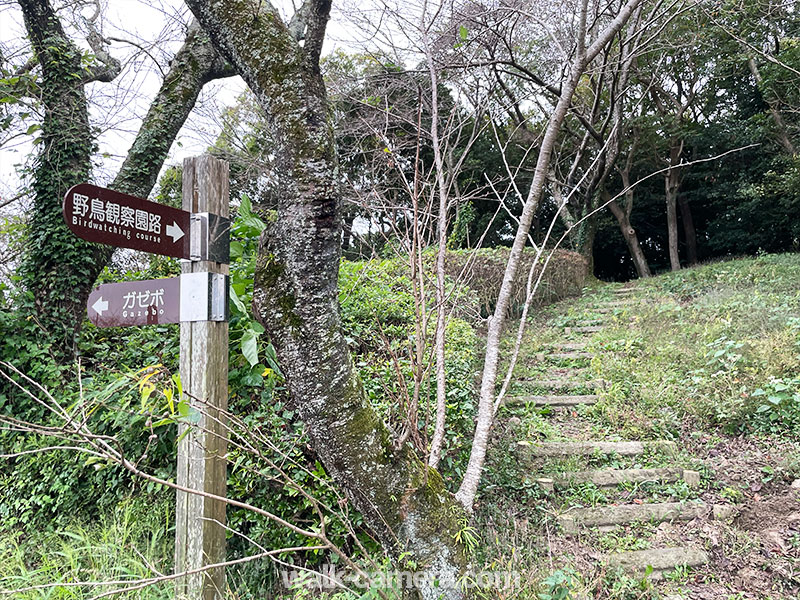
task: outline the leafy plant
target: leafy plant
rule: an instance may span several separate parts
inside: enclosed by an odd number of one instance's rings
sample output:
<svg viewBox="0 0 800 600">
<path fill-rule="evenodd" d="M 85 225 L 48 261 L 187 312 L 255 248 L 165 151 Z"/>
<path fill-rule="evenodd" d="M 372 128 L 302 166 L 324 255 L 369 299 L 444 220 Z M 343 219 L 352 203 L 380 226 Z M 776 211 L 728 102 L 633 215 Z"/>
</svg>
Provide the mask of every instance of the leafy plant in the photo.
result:
<svg viewBox="0 0 800 600">
<path fill-rule="evenodd" d="M 790 379 L 774 378 L 764 386 L 756 389 L 751 396 L 759 403 L 755 411 L 753 427 L 766 431 L 791 431 L 800 432 L 800 378 Z"/>
<path fill-rule="evenodd" d="M 714 372 L 733 372 L 737 370 L 738 363 L 742 360 L 743 356 L 739 351 L 744 347 L 744 343 L 728 339 L 726 336 L 722 336 L 707 344 L 706 363 Z"/>
<path fill-rule="evenodd" d="M 741 503 L 744 499 L 744 493 L 736 487 L 727 486 L 722 489 L 719 493 L 720 497 L 734 504 Z"/>
<path fill-rule="evenodd" d="M 571 592 L 576 584 L 578 578 L 577 573 L 570 569 L 556 570 L 540 583 L 546 589 L 537 595 L 539 600 L 568 600 L 572 599 Z"/>
<path fill-rule="evenodd" d="M 93 597 L 98 593 L 97 588 L 90 586 L 82 587 L 74 584 L 80 581 L 134 581 L 155 576 L 159 572 L 169 572 L 174 541 L 171 529 L 173 525 L 170 495 L 167 499 L 153 503 L 143 497 L 138 500 L 122 502 L 98 521 L 89 523 L 73 518 L 61 528 L 53 531 L 30 531 L 27 537 L 19 533 L 7 533 L 0 537 L 0 588 L 19 600 L 38 600 L 44 598 L 81 600 Z M 132 600 L 166 600 L 174 595 L 174 586 L 169 582 L 163 582 L 127 592 L 123 595 Z M 47 586 L 40 589 L 20 590 L 37 586 Z"/>
</svg>

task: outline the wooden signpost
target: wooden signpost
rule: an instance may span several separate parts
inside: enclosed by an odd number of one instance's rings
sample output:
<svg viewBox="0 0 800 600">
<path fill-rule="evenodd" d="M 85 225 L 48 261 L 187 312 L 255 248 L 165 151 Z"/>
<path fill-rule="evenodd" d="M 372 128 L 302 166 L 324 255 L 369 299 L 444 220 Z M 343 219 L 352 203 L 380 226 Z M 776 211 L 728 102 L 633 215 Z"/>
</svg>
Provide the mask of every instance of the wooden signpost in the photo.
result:
<svg viewBox="0 0 800 600">
<path fill-rule="evenodd" d="M 221 567 L 207 568 L 225 562 L 226 503 L 219 499 L 226 496 L 227 438 L 225 415 L 227 408 L 228 360 L 229 187 L 227 163 L 207 155 L 184 160 L 182 210 L 84 183 L 72 187 L 65 196 L 62 213 L 69 228 L 78 236 L 89 241 L 185 259 L 180 277 L 99 285 L 91 294 L 86 306 L 90 320 L 99 327 L 136 326 L 180 322 L 180 373 L 183 391 L 194 418 L 179 425 L 176 513 L 175 573 L 189 573 L 177 581 L 176 598 L 180 600 L 222 600 L 225 589 L 225 570 Z"/>
<path fill-rule="evenodd" d="M 180 425 L 179 436 L 189 427 L 191 432 L 179 442 L 177 485 L 222 497 L 226 496 L 227 441 L 228 435 L 224 414 L 227 410 L 228 392 L 228 319 L 221 321 L 199 320 L 180 323 L 180 372 L 184 392 L 200 415 L 199 423 Z M 226 505 L 223 501 L 196 494 L 179 491 L 177 495 L 176 518 L 176 545 L 175 566 L 176 572 L 196 570 L 209 565 L 225 562 L 226 518 Z M 193 213 L 213 213 L 225 219 L 229 217 L 229 184 L 227 163 L 209 156 L 184 159 L 182 186 L 183 209 Z M 225 569 L 220 567 L 188 576 L 179 582 L 176 597 L 182 600 L 221 600 L 225 591 Z M 229 274 L 229 264 L 210 260 L 184 262 L 181 277 L 198 273 L 211 273 L 224 276 Z"/>
</svg>

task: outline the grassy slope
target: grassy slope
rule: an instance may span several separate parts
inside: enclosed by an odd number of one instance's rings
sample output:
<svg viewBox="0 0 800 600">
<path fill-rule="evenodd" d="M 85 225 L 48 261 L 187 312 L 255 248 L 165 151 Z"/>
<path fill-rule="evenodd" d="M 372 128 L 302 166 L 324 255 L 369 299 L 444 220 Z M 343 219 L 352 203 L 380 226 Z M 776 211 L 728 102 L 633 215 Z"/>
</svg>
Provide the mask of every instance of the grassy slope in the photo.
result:
<svg viewBox="0 0 800 600">
<path fill-rule="evenodd" d="M 591 372 L 611 382 L 604 400 L 581 414 L 584 430 L 527 407 L 502 409 L 478 510 L 485 548 L 481 554 L 496 569 L 519 569 L 526 587 L 523 592 L 490 593 L 487 597 L 530 598 L 565 585 L 572 567 L 586 574 L 594 567 L 591 559 L 567 547 L 553 553 L 553 511 L 565 505 L 590 505 L 608 501 L 610 492 L 585 487 L 571 490 L 555 503 L 547 502 L 534 484 L 535 471 L 519 463 L 511 449 L 519 439 L 558 439 L 566 437 L 668 438 L 677 440 L 683 449 L 674 462 L 703 472 L 703 484 L 698 492 L 679 485 L 616 491 L 619 497 L 651 497 L 667 500 L 700 496 L 711 502 L 753 503 L 757 496 L 765 502 L 783 492 L 800 471 L 797 419 L 790 411 L 776 421 L 769 420 L 773 412 L 757 413 L 765 398 L 753 392 L 773 386 L 771 395 L 785 399 L 787 391 L 775 392 L 775 377 L 791 384 L 800 372 L 800 256 L 785 255 L 721 263 L 659 277 L 636 286 L 652 300 L 637 310 L 620 309 L 609 327 L 590 342 L 594 348 L 608 350 L 592 361 Z M 73 536 L 48 533 L 29 540 L 4 538 L 0 544 L 0 588 L 74 579 L 91 580 L 144 575 L 148 570 L 131 549 L 135 544 L 156 567 L 164 567 L 172 550 L 164 515 L 136 524 L 123 513 L 111 522 L 88 528 L 72 527 Z M 542 372 L 541 365 L 532 357 L 549 342 L 564 339 L 558 328 L 594 315 L 587 307 L 598 297 L 611 297 L 609 286 L 599 286 L 590 297 L 566 301 L 542 310 L 532 321 L 517 374 Z M 657 592 L 635 581 L 600 573 L 593 577 L 575 575 L 573 588 L 592 591 L 592 597 L 618 599 L 657 597 Z M 602 551 L 647 547 L 654 530 L 648 527 L 590 539 Z M 732 553 L 760 549 L 754 533 L 737 533 Z M 75 598 L 92 596 L 74 589 L 51 596 L 35 591 L 19 598 Z M 656 456 L 630 461 L 615 459 L 620 465 L 652 466 L 664 461 Z M 159 598 L 171 591 L 167 586 L 128 597 Z M 749 596 L 712 596 L 738 600 Z M 120 535 L 131 541 L 119 545 Z"/>
<path fill-rule="evenodd" d="M 541 375 L 547 369 L 535 355 L 553 341 L 564 341 L 563 327 L 575 322 L 604 317 L 608 326 L 589 340 L 589 349 L 595 352 L 587 375 L 610 382 L 599 404 L 570 415 L 548 415 L 532 406 L 502 408 L 482 497 L 481 517 L 496 549 L 487 551 L 490 557 L 528 572 L 528 598 L 548 589 L 538 582 L 555 569 L 566 574 L 572 567 L 584 574 L 575 580 L 574 588 L 591 591 L 591 598 L 657 598 L 659 592 L 637 582 L 594 571 L 593 559 L 578 547 L 552 541 L 552 514 L 568 507 L 643 500 L 673 501 L 700 497 L 708 503 L 737 504 L 744 514 L 739 520 L 747 526 L 723 531 L 727 542 L 713 549 L 701 533 L 698 540 L 720 554 L 728 554 L 738 570 L 754 568 L 754 596 L 737 595 L 735 581 L 711 568 L 704 576 L 719 580 L 714 598 L 786 598 L 792 579 L 780 580 L 781 560 L 751 558 L 765 551 L 759 531 L 785 518 L 775 506 L 797 511 L 800 505 L 783 502 L 789 485 L 800 473 L 800 255 L 780 255 L 717 263 L 637 283 L 637 297 L 648 299 L 641 306 L 617 309 L 613 315 L 600 315 L 589 308 L 601 298 L 611 299 L 611 286 L 602 285 L 577 301 L 563 302 L 542 311 L 531 324 L 515 376 Z M 544 498 L 533 480 L 547 470 L 572 470 L 605 466 L 626 467 L 677 466 L 699 470 L 703 476 L 701 488 L 693 491 L 682 483 L 623 487 L 611 491 L 576 485 L 553 498 Z M 571 438 L 598 439 L 672 439 L 681 448 L 677 458 L 649 456 L 633 459 L 616 457 L 562 460 L 520 467 L 514 447 L 518 440 L 558 440 Z M 601 551 L 643 549 L 658 535 L 652 526 L 609 534 L 592 534 L 580 542 Z M 800 535 L 784 541 L 787 565 L 799 559 Z M 511 394 L 538 393 L 521 382 L 512 386 Z M 672 585 L 678 590 L 698 578 L 681 577 Z M 503 546 L 514 547 L 513 558 Z"/>
</svg>

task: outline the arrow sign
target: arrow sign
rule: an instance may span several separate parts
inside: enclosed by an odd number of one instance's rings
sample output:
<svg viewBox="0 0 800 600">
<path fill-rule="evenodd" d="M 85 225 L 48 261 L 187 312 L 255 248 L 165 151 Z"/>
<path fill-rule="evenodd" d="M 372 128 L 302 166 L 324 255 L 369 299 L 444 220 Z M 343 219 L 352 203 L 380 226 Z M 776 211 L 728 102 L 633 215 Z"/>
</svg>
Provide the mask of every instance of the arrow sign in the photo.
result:
<svg viewBox="0 0 800 600">
<path fill-rule="evenodd" d="M 177 223 L 173 222 L 173 225 L 166 225 L 166 234 L 173 239 L 173 243 L 176 242 L 184 236 L 184 232 Z"/>
<path fill-rule="evenodd" d="M 90 294 L 87 304 L 87 310 L 90 321 L 99 327 L 119 327 L 199 321 L 227 321 L 228 291 L 228 280 L 225 275 L 207 272 L 194 272 L 171 278 L 106 284 L 100 285 Z"/>
<path fill-rule="evenodd" d="M 90 308 L 101 318 L 103 314 L 109 307 L 109 303 L 103 299 L 101 295 L 97 300 Z"/>
<path fill-rule="evenodd" d="M 87 310 L 90 321 L 99 327 L 117 327 L 172 323 L 180 323 L 180 277 L 162 279 L 106 284 L 101 285 L 90 294 L 87 304 Z"/>
<path fill-rule="evenodd" d="M 230 221 L 207 213 L 196 214 L 86 183 L 81 183 L 70 188 L 64 198 L 63 215 L 69 229 L 78 236 L 88 241 L 180 258 L 221 262 L 228 262 L 229 237 Z M 192 222 L 196 222 L 194 239 L 191 234 Z"/>
</svg>

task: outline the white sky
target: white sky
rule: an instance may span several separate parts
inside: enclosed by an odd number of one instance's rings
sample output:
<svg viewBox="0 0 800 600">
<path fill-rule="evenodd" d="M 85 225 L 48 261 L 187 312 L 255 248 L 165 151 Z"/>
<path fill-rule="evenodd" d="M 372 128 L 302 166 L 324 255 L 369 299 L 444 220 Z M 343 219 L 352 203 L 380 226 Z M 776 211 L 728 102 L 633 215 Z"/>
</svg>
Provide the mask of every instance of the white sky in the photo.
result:
<svg viewBox="0 0 800 600">
<path fill-rule="evenodd" d="M 139 0 L 102 0 L 101 32 L 103 36 L 124 39 L 137 45 L 113 40 L 109 52 L 123 62 L 123 73 L 111 83 L 95 83 L 87 86 L 92 124 L 100 130 L 98 141 L 100 150 L 94 172 L 94 182 L 102 186 L 113 179 L 134 138 L 143 117 L 162 80 L 160 69 L 166 72 L 169 60 L 182 45 L 184 24 L 189 22 L 191 15 L 183 3 L 177 0 L 160 0 L 148 2 Z M 205 86 L 195 108 L 172 147 L 166 165 L 173 164 L 188 156 L 202 154 L 218 133 L 216 118 L 226 106 L 233 105 L 237 96 L 245 89 L 244 81 L 236 77 L 210 83 Z M 31 137 L 24 136 L 0 148 L 0 198 L 11 197 L 19 188 L 20 181 L 18 169 L 31 155 Z M 0 7 L 0 42 L 7 57 L 14 57 L 10 51 L 23 49 L 27 46 L 21 12 L 15 2 L 1 2 Z M 334 16 L 328 30 L 325 53 L 337 47 L 347 46 L 348 30 Z M 72 37 L 82 48 L 89 49 L 78 28 L 82 27 L 70 9 L 59 12 L 63 23 Z M 90 16 L 94 8 L 85 7 L 84 14 Z M 286 0 L 288 12 L 292 13 L 291 0 Z M 35 117 L 26 122 L 26 126 L 35 123 Z M 51 0 L 58 7 L 60 0 Z"/>
</svg>

